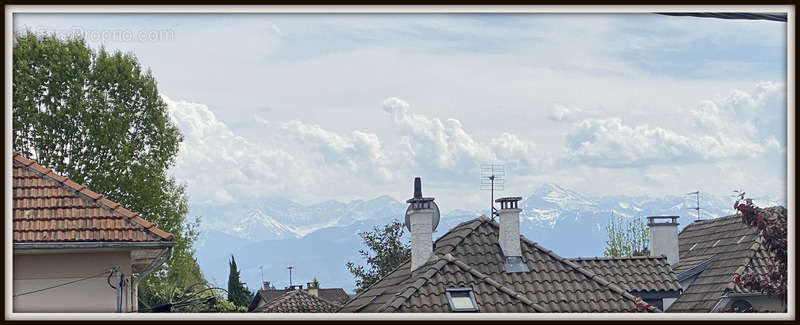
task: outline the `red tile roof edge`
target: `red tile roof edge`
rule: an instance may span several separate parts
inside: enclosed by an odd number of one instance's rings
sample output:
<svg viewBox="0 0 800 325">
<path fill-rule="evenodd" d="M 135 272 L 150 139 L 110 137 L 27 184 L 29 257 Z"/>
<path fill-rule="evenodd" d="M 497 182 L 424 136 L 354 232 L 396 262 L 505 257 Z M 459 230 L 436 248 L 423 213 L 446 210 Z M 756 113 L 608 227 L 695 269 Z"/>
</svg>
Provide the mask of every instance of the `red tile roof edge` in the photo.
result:
<svg viewBox="0 0 800 325">
<path fill-rule="evenodd" d="M 52 178 L 63 186 L 82 194 L 93 200 L 100 206 L 108 209 L 122 216 L 127 220 L 135 224 L 152 233 L 163 240 L 171 241 L 174 237 L 172 234 L 155 227 L 155 224 L 140 217 L 138 213 L 133 212 L 121 206 L 122 205 L 108 199 L 103 195 L 89 190 L 86 186 L 73 181 L 67 177 L 58 174 L 54 171 L 39 164 L 34 160 L 30 159 L 15 151 L 13 155 L 14 160 L 20 164 L 47 177 Z"/>
</svg>

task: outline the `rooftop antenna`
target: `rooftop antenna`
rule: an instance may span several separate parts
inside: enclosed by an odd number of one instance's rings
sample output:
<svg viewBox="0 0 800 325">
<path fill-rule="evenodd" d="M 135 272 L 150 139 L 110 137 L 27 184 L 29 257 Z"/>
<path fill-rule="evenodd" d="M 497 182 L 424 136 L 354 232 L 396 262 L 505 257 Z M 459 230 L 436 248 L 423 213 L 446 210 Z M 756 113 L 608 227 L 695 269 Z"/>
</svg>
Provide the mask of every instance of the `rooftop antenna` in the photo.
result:
<svg viewBox="0 0 800 325">
<path fill-rule="evenodd" d="M 262 289 L 268 289 L 264 286 L 263 273 L 263 266 L 259 266 L 260 274 L 261 272 L 261 277 Z"/>
<path fill-rule="evenodd" d="M 292 276 L 292 268 L 293 270 L 294 266 L 288 266 L 287 268 L 289 271 L 289 288 L 293 287 L 292 286 L 292 279 L 291 274 Z"/>
<path fill-rule="evenodd" d="M 699 198 L 700 192 L 699 190 L 697 191 L 688 193 L 685 195 L 695 195 L 696 197 L 696 205 L 697 206 L 688 208 L 688 209 L 692 210 L 696 210 L 697 215 L 696 220 L 700 220 L 700 211 L 701 209 L 699 203 Z"/>
<path fill-rule="evenodd" d="M 492 220 L 498 215 L 497 211 L 494 206 L 494 190 L 502 191 L 504 188 L 504 182 L 505 172 L 503 164 L 481 164 L 481 190 L 490 190 L 491 192 L 490 208 L 489 212 Z"/>
</svg>

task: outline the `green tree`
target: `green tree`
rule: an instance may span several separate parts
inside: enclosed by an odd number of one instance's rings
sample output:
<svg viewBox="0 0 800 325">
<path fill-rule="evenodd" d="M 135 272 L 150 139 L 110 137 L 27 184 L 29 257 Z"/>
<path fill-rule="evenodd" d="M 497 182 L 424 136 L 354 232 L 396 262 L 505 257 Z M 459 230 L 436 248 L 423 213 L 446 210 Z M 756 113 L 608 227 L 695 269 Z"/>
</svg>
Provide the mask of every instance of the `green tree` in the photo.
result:
<svg viewBox="0 0 800 325">
<path fill-rule="evenodd" d="M 360 255 L 365 259 L 369 267 L 367 270 L 362 264 L 357 266 L 352 262 L 346 263 L 346 267 L 353 275 L 355 279 L 356 294 L 367 288 L 384 276 L 388 274 L 411 257 L 410 247 L 408 243 L 404 243 L 401 239 L 404 233 L 405 226 L 397 220 L 392 221 L 381 229 L 378 225 L 374 227 L 372 232 L 363 232 L 359 234 L 370 251 L 362 250 L 359 251 Z"/>
<path fill-rule="evenodd" d="M 155 79 L 149 70 L 144 71 L 134 54 L 117 52 L 110 54 L 102 48 L 95 52 L 80 38 L 60 39 L 54 35 L 41 36 L 28 32 L 15 34 L 13 49 L 12 129 L 14 149 L 138 213 L 164 230 L 173 234 L 176 242 L 172 259 L 140 284 L 138 297 L 148 306 L 166 302 L 171 292 L 204 281 L 193 255 L 192 244 L 197 235 L 197 220 L 187 221 L 187 199 L 184 187 L 167 174 L 167 169 L 173 165 L 182 137 L 176 126 L 170 121 L 165 103 L 159 95 Z"/>
<path fill-rule="evenodd" d="M 249 289 L 244 286 L 240 280 L 240 272 L 238 269 L 233 255 L 231 255 L 231 259 L 229 262 L 230 272 L 229 270 L 228 289 L 228 300 L 237 306 L 248 306 L 253 298 L 253 293 Z"/>
<path fill-rule="evenodd" d="M 626 219 L 618 215 L 615 217 L 612 212 L 609 223 L 606 227 L 608 238 L 604 252 L 604 256 L 618 257 L 641 256 L 649 256 L 649 228 L 639 219 Z"/>
</svg>

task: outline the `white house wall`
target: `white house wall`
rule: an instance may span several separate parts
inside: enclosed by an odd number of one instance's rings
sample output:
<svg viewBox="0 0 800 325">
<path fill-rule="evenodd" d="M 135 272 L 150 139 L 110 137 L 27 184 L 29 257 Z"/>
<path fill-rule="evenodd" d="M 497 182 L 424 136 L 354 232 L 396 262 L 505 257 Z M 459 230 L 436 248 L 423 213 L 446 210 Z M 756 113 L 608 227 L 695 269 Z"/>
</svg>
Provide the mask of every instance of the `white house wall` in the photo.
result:
<svg viewBox="0 0 800 325">
<path fill-rule="evenodd" d="M 115 266 L 119 266 L 125 277 L 131 276 L 131 260 L 129 250 L 120 252 L 74 253 L 13 255 L 13 291 L 15 295 L 72 281 L 108 270 Z M 108 285 L 106 275 L 51 289 L 13 298 L 13 312 L 115 312 L 117 292 Z M 122 290 L 123 300 L 123 311 L 131 311 L 134 307 L 131 301 L 135 299 L 130 293 L 128 285 Z"/>
</svg>

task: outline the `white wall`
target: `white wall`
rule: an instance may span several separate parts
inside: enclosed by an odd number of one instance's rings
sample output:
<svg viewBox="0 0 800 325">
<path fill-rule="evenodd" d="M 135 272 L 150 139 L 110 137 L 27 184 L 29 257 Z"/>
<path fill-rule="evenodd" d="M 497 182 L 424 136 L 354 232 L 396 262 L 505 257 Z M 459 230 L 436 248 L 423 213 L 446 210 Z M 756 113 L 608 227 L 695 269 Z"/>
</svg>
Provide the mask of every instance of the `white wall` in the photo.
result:
<svg viewBox="0 0 800 325">
<path fill-rule="evenodd" d="M 64 283 L 100 273 L 117 265 L 127 278 L 131 275 L 131 260 L 129 251 L 115 252 L 82 253 L 33 254 L 13 256 L 13 294 L 23 293 Z M 13 298 L 13 312 L 115 312 L 117 292 L 108 285 L 106 276 L 101 276 L 52 289 Z M 132 311 L 134 307 L 128 285 L 122 290 L 123 298 L 123 311 Z"/>
<path fill-rule="evenodd" d="M 679 262 L 678 241 L 678 235 L 677 224 L 661 224 L 657 223 L 649 226 L 650 230 L 650 246 L 651 256 L 657 256 L 666 255 L 668 264 L 672 265 Z"/>
</svg>

